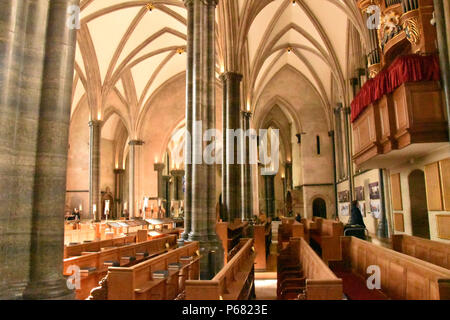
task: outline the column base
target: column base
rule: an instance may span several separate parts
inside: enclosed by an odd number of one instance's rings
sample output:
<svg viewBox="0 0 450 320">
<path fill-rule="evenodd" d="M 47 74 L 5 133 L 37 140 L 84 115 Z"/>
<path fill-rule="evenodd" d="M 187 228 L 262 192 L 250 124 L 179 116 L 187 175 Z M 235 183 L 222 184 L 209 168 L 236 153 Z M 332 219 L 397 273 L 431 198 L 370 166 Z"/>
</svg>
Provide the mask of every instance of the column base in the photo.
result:
<svg viewBox="0 0 450 320">
<path fill-rule="evenodd" d="M 9 284 L 9 283 L 0 287 L 0 300 L 22 300 L 23 298 L 23 293 L 27 286 L 27 283 L 23 282 L 24 283 L 17 283 Z"/>
<path fill-rule="evenodd" d="M 64 279 L 57 279 L 59 280 L 42 281 L 34 282 L 30 283 L 26 289 L 23 294 L 23 299 L 26 300 L 75 300 L 75 291 L 69 289 L 67 285 L 67 281 Z"/>
</svg>

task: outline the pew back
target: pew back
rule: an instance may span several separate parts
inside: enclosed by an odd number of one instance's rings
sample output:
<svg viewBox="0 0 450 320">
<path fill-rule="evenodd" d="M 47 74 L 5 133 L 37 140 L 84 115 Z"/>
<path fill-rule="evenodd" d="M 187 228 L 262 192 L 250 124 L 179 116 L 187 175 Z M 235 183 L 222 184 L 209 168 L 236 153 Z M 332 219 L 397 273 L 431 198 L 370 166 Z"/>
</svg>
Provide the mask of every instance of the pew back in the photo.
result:
<svg viewBox="0 0 450 320">
<path fill-rule="evenodd" d="M 161 254 L 166 251 L 167 245 L 173 248 L 176 244 L 176 236 L 169 236 L 136 244 L 132 243 L 114 248 L 109 248 L 99 252 L 84 252 L 83 255 L 64 259 L 63 266 L 63 274 L 70 277 L 75 271 L 76 266 L 80 269 L 80 288 L 76 290 L 76 299 L 86 299 L 91 291 L 106 274 L 108 270 L 108 266 L 113 263 L 117 263 L 121 265 L 126 265 L 133 261 L 127 258 L 132 257 L 141 261 L 146 256 L 140 254 L 144 253 L 149 256 Z"/>
<path fill-rule="evenodd" d="M 255 253 L 253 247 L 253 239 L 241 239 L 240 250 L 224 267 L 212 280 L 208 280 L 186 281 L 186 300 L 248 300 L 254 287 L 254 270 L 253 266 L 255 258 Z"/>
<path fill-rule="evenodd" d="M 171 300 L 176 298 L 180 293 L 180 288 L 179 277 L 185 268 L 189 268 L 189 273 L 185 276 L 191 279 L 198 279 L 199 275 L 199 258 L 197 254 L 199 250 L 199 242 L 192 242 L 154 258 L 137 264 L 130 267 L 110 267 L 108 271 L 108 290 L 107 294 L 108 300 Z M 169 270 L 169 264 L 174 263 L 182 263 L 182 257 L 193 257 L 190 263 L 184 265 L 182 270 L 176 271 Z M 153 273 L 162 270 L 169 271 L 169 277 L 162 279 L 157 279 Z"/>
<path fill-rule="evenodd" d="M 347 268 L 353 273 L 365 279 L 369 276 L 367 272 L 369 266 L 379 266 L 381 273 L 381 290 L 392 299 L 407 300 L 445 300 L 450 299 L 450 271 L 446 269 L 418 259 L 359 239 L 354 237 L 341 237 L 343 261 Z"/>
<path fill-rule="evenodd" d="M 123 246 L 124 245 L 134 243 L 136 242 L 136 235 L 130 235 L 128 236 L 105 240 L 88 242 L 75 245 L 67 246 L 64 247 L 64 259 L 76 256 L 80 256 L 84 252 L 99 252 L 103 248 Z"/>
<path fill-rule="evenodd" d="M 341 300 L 343 297 L 343 289 L 342 280 L 336 277 L 336 276 L 303 238 L 292 238 L 285 252 L 285 256 L 290 256 L 294 261 L 298 261 L 301 266 L 301 270 L 306 281 L 305 299 L 310 300 Z M 279 292 L 281 292 L 283 288 L 280 288 Z M 282 277 L 278 276 L 280 280 Z"/>
<path fill-rule="evenodd" d="M 450 244 L 444 243 L 407 235 L 393 235 L 392 238 L 393 249 L 398 252 L 406 254 L 442 267 L 445 268 L 450 269 Z"/>
</svg>

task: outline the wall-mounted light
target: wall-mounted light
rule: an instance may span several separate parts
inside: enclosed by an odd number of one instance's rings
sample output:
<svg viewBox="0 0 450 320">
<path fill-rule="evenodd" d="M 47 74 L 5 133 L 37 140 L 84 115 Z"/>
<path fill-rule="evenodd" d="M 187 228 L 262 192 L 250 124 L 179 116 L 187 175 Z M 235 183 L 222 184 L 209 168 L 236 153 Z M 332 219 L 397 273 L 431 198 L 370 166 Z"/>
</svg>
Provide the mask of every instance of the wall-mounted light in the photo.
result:
<svg viewBox="0 0 450 320">
<path fill-rule="evenodd" d="M 293 6 L 297 5 L 296 4 L 296 0 L 293 0 L 291 1 Z"/>
<path fill-rule="evenodd" d="M 149 12 L 151 12 L 154 8 L 155 10 L 155 8 L 154 4 L 150 2 L 150 3 L 147 4 L 146 7 Z"/>
<path fill-rule="evenodd" d="M 185 48 L 178 48 L 177 51 L 178 54 L 180 55 L 184 53 L 185 53 Z"/>
<path fill-rule="evenodd" d="M 292 48 L 291 47 L 287 47 L 287 52 L 290 53 L 292 52 Z"/>
</svg>

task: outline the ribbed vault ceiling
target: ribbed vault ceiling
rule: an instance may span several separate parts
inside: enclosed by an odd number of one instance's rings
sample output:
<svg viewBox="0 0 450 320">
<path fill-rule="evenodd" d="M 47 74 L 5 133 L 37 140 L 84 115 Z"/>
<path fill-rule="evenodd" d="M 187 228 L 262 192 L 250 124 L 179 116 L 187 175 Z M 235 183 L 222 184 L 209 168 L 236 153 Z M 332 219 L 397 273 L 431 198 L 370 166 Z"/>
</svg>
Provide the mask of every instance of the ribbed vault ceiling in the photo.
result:
<svg viewBox="0 0 450 320">
<path fill-rule="evenodd" d="M 251 107 L 255 106 L 264 87 L 279 70 L 288 64 L 298 70 L 310 82 L 321 97 L 323 107 L 330 113 L 332 94 L 332 80 L 336 83 L 340 95 L 345 101 L 346 93 L 345 79 L 349 77 L 345 73 L 347 61 L 347 24 L 352 23 L 361 31 L 364 24 L 353 0 L 296 0 L 295 4 L 290 0 L 219 0 L 217 11 L 217 71 L 235 71 L 244 74 L 243 102 Z M 186 11 L 182 0 L 153 0 L 154 9 L 150 12 L 146 6 L 150 1 L 122 0 L 81 0 L 81 28 L 78 35 L 72 113 L 84 98 L 90 107 L 92 118 L 102 117 L 107 109 L 108 97 L 112 94 L 116 94 L 128 109 L 119 116 L 130 131 L 135 131 L 150 99 L 157 89 L 186 69 L 186 56 L 182 52 L 186 45 Z"/>
</svg>

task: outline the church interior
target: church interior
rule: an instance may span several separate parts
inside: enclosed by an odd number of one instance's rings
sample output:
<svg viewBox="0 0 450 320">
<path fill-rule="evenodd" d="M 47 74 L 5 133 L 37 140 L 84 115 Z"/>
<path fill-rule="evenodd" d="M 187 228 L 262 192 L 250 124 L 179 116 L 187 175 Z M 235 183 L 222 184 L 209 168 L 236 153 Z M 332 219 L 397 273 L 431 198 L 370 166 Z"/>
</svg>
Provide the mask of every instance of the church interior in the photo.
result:
<svg viewBox="0 0 450 320">
<path fill-rule="evenodd" d="M 9 0 L 0 2 L 0 281 L 0 300 L 450 300 L 450 0 Z"/>
</svg>

